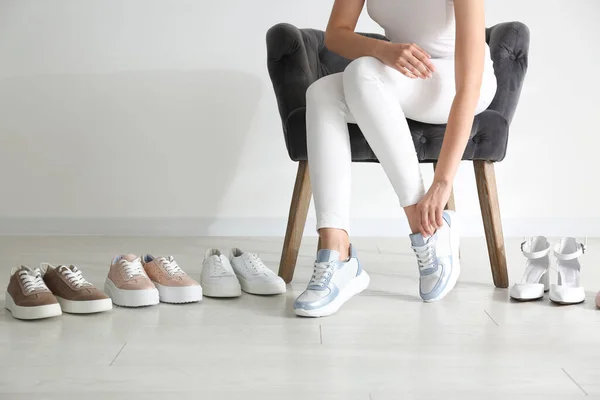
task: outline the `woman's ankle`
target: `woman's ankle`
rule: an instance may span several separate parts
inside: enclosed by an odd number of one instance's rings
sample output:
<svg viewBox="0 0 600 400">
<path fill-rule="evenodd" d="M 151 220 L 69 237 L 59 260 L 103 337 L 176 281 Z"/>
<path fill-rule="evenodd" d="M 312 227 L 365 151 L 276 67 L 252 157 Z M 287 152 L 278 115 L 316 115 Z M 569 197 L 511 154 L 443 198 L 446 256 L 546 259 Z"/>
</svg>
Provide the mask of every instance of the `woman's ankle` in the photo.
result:
<svg viewBox="0 0 600 400">
<path fill-rule="evenodd" d="M 350 250 L 350 242 L 348 234 L 346 231 L 340 229 L 328 228 L 321 228 L 319 231 L 320 238 L 319 243 L 319 250 L 324 249 L 337 251 L 339 253 L 339 257 L 341 261 L 347 260 L 349 258 Z"/>
<path fill-rule="evenodd" d="M 412 234 L 419 233 L 421 229 L 420 216 L 417 210 L 417 204 L 409 206 L 404 207 L 405 214 L 406 214 L 410 229 Z"/>
</svg>

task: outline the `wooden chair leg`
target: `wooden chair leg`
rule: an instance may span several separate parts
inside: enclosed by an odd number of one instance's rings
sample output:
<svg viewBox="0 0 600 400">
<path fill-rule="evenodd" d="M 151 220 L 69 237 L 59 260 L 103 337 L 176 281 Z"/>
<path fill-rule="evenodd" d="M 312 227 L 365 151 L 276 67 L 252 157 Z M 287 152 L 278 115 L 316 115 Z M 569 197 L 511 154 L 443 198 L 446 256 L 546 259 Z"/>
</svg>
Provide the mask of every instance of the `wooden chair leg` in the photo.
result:
<svg viewBox="0 0 600 400">
<path fill-rule="evenodd" d="M 497 190 L 494 168 L 494 163 L 487 161 L 474 161 L 474 166 L 478 193 L 484 226 L 493 278 L 495 286 L 499 288 L 507 288 L 509 285 L 507 270 L 506 257 Z"/>
<path fill-rule="evenodd" d="M 454 193 L 453 187 L 452 189 L 451 194 L 449 199 L 444 209 L 447 210 L 449 210 L 456 211 L 456 207 Z M 434 163 L 433 165 L 434 171 L 435 171 L 437 167 L 437 163 Z"/>
<path fill-rule="evenodd" d="M 307 161 L 299 161 L 296 179 L 292 198 L 290 208 L 286 233 L 279 268 L 279 275 L 287 284 L 292 281 L 305 226 L 312 193 L 311 188 Z"/>
</svg>

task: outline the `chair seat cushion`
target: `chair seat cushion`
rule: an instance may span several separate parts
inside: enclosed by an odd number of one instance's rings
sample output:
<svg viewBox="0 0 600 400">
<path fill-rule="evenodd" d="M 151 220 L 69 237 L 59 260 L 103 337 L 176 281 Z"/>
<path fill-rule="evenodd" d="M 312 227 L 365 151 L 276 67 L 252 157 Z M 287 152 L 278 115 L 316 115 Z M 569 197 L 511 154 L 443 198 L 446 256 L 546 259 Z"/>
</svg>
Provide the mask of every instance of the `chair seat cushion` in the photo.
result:
<svg viewBox="0 0 600 400">
<path fill-rule="evenodd" d="M 475 117 L 470 138 L 463 156 L 463 160 L 476 160 L 499 161 L 503 160 L 506 154 L 509 126 L 505 117 L 498 112 L 488 109 Z M 446 125 L 434 125 L 408 120 L 419 161 L 424 163 L 437 161 L 440 152 L 445 131 Z M 290 158 L 295 161 L 307 160 L 306 129 L 305 108 L 299 108 L 290 113 L 285 126 L 287 140 L 286 144 Z M 379 162 L 356 124 L 349 124 L 352 153 L 352 161 L 357 162 Z"/>
</svg>

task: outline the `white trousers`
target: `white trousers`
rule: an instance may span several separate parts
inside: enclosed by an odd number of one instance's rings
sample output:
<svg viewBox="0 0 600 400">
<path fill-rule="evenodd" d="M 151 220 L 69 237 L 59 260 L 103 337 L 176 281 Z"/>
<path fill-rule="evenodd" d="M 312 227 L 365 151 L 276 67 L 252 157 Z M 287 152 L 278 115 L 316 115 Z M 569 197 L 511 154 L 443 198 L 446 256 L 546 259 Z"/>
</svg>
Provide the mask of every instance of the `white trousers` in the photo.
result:
<svg viewBox="0 0 600 400">
<path fill-rule="evenodd" d="M 306 93 L 307 107 L 306 114 L 309 169 L 317 217 L 317 228 L 335 228 L 349 231 L 351 180 L 351 152 L 347 123 L 357 123 L 388 177 L 403 207 L 418 203 L 424 195 L 425 191 L 415 148 L 406 118 L 436 124 L 447 123 L 455 92 L 454 59 L 431 59 L 436 71 L 430 79 L 411 79 L 373 57 L 363 57 L 353 61 L 344 72 L 323 77 L 311 85 Z M 492 101 L 496 91 L 496 80 L 488 53 L 481 92 L 476 113 L 484 111 Z"/>
</svg>

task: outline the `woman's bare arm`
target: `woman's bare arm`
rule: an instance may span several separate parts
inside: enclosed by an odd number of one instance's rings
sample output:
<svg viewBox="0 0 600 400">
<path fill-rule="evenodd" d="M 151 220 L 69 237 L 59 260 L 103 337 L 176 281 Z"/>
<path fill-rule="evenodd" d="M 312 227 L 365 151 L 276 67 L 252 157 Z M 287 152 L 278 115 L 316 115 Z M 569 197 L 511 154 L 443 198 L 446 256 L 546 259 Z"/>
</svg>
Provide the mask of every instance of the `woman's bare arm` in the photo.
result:
<svg viewBox="0 0 600 400">
<path fill-rule="evenodd" d="M 357 23 L 365 3 L 365 0 L 335 0 L 327 28 L 325 38 L 325 44 L 327 48 L 344 57 L 350 59 L 354 59 L 365 56 L 375 56 L 377 49 L 383 42 L 376 39 L 368 38 L 355 33 Z"/>
<path fill-rule="evenodd" d="M 451 193 L 453 181 L 467 144 L 472 127 L 476 106 L 479 100 L 485 59 L 485 16 L 483 0 L 454 0 L 456 26 L 455 71 L 456 93 L 452 106 L 432 186 L 417 206 L 417 211 L 421 217 L 422 230 L 428 235 L 432 235 L 435 230 L 443 225 L 442 213 Z"/>
<path fill-rule="evenodd" d="M 456 85 L 456 93 L 449 118 L 434 180 L 451 183 L 454 178 L 471 132 L 476 107 L 479 99 L 485 60 L 485 17 L 483 0 L 454 0 L 456 19 L 455 77 Z"/>
<path fill-rule="evenodd" d="M 354 59 L 366 56 L 371 56 L 379 59 L 386 64 L 398 70 L 405 75 L 411 78 L 429 78 L 434 68 L 429 59 L 429 55 L 416 44 L 394 44 L 384 41 L 365 37 L 354 32 L 366 0 L 336 0 L 328 24 L 325 37 L 325 45 L 332 51 L 348 59 Z"/>
</svg>

